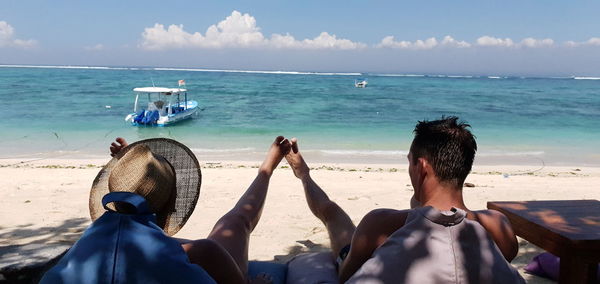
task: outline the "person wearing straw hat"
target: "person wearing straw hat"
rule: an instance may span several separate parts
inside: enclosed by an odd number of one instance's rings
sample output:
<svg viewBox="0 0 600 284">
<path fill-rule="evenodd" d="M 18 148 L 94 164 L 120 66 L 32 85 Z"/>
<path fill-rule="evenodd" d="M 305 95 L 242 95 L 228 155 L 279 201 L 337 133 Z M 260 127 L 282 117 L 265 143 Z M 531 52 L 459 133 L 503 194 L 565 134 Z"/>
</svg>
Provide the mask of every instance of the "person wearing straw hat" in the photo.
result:
<svg viewBox="0 0 600 284">
<path fill-rule="evenodd" d="M 90 194 L 89 208 L 93 223 L 60 261 L 44 275 L 40 283 L 238 283 L 248 283 L 248 248 L 249 236 L 259 220 L 266 196 L 270 178 L 274 170 L 290 149 L 290 141 L 279 135 L 272 144 L 263 163 L 259 168 L 258 175 L 234 207 L 217 222 L 207 239 L 191 241 L 182 244 L 172 236 L 182 228 L 195 208 L 200 193 L 201 175 L 199 163 L 189 148 L 174 140 L 161 138 L 143 140 L 128 145 L 124 138 L 117 138 L 110 148 L 113 159 L 102 168 L 94 180 Z M 268 277 L 260 274 L 256 282 L 268 282 Z"/>
</svg>

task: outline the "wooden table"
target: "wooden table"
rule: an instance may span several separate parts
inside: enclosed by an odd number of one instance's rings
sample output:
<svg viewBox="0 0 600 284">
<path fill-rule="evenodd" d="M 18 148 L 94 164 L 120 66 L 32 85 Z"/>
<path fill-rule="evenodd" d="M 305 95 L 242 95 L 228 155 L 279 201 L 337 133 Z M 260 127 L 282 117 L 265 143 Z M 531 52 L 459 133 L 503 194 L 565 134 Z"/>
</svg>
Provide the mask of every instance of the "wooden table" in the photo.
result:
<svg viewBox="0 0 600 284">
<path fill-rule="evenodd" d="M 508 217 L 516 234 L 534 244 L 561 258 L 559 283 L 600 283 L 600 279 L 595 279 L 600 259 L 600 200 L 561 200 L 559 201 L 534 201 L 512 202 L 488 202 L 487 207 L 501 212 Z"/>
</svg>

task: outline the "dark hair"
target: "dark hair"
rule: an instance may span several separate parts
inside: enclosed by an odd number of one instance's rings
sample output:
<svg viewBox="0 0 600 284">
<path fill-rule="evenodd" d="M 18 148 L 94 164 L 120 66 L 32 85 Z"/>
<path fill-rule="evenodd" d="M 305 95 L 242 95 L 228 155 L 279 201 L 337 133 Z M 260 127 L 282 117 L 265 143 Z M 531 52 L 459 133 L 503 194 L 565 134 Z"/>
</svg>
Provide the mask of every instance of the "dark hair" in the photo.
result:
<svg viewBox="0 0 600 284">
<path fill-rule="evenodd" d="M 419 121 L 414 130 L 415 136 L 410 149 L 411 150 L 414 164 L 420 158 L 425 158 L 431 165 L 440 182 L 446 182 L 461 188 L 464 181 L 471 170 L 477 148 L 475 138 L 468 128 L 471 126 L 464 122 L 458 122 L 458 117 L 454 116 L 449 117 L 443 117 L 439 120 L 429 121 Z"/>
</svg>

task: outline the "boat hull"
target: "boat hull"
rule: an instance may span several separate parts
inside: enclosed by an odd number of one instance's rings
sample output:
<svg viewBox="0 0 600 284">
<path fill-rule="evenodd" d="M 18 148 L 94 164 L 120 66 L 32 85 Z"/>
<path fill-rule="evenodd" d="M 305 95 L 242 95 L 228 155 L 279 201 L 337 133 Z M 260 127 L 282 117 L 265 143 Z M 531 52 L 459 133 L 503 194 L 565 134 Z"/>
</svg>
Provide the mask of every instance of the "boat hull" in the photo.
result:
<svg viewBox="0 0 600 284">
<path fill-rule="evenodd" d="M 132 113 L 126 116 L 125 120 L 129 122 L 134 126 L 157 126 L 161 127 L 168 126 L 172 125 L 178 122 L 192 118 L 198 111 L 198 105 L 196 101 L 188 101 L 186 105 L 179 105 L 184 107 L 186 109 L 173 114 L 169 114 L 159 115 L 159 116 L 155 123 L 149 124 L 138 123 L 133 120 L 137 113 Z M 178 105 L 173 105 L 174 108 Z"/>
</svg>

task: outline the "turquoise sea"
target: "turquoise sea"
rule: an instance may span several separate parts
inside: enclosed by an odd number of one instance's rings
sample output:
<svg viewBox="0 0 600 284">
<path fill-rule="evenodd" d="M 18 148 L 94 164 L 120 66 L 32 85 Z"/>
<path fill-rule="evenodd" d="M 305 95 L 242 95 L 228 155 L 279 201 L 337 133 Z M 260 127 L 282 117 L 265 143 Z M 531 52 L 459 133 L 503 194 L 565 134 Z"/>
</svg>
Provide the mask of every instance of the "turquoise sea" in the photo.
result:
<svg viewBox="0 0 600 284">
<path fill-rule="evenodd" d="M 418 120 L 439 118 L 443 115 L 455 115 L 471 124 L 479 146 L 476 164 L 600 165 L 600 78 L 526 78 L 520 77 L 329 73 L 281 72 L 261 72 L 160 68 L 116 68 L 41 66 L 34 67 L 0 66 L 0 97 L 3 105 L 0 144 L 0 158 L 78 158 L 105 156 L 110 142 L 118 135 L 131 141 L 151 137 L 169 137 L 179 140 L 193 149 L 201 161 L 236 160 L 254 160 L 261 156 L 276 135 L 298 136 L 302 150 L 314 160 L 325 162 L 376 162 L 405 163 L 405 156 L 412 139 L 412 130 Z M 133 109 L 133 87 L 153 86 L 176 87 L 179 79 L 186 80 L 190 98 L 197 100 L 202 110 L 194 119 L 170 127 L 134 127 L 125 122 L 124 117 Z M 364 89 L 354 88 L 354 79 L 365 76 L 370 84 Z"/>
</svg>

